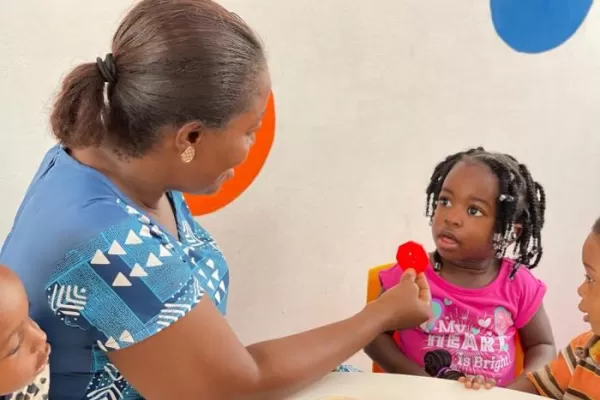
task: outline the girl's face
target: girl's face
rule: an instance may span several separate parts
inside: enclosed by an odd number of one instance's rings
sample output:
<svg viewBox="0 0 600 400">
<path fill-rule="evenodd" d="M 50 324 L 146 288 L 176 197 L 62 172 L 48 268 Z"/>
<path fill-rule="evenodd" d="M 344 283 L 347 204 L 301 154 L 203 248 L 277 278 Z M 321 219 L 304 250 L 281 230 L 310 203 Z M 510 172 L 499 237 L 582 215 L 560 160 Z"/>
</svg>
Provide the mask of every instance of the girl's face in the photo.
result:
<svg viewBox="0 0 600 400">
<path fill-rule="evenodd" d="M 441 257 L 452 262 L 475 262 L 485 260 L 496 256 L 493 247 L 493 236 L 496 218 L 496 204 L 499 194 L 499 181 L 495 174 L 485 165 L 479 162 L 471 160 L 464 160 L 457 163 L 448 174 L 443 184 L 438 200 L 432 222 L 432 234 L 438 251 Z"/>
<path fill-rule="evenodd" d="M 32 382 L 36 376 L 42 372 L 47 365 L 50 350 L 46 336 L 36 323 L 29 317 L 28 298 L 20 280 L 15 274 L 4 266 L 0 266 L 0 326 L 0 395 L 7 394 L 18 390 Z"/>
<path fill-rule="evenodd" d="M 584 320 L 590 324 L 593 331 L 596 335 L 600 335 L 600 284 L 598 281 L 600 278 L 600 235 L 592 231 L 587 238 L 583 246 L 582 253 L 582 259 L 585 270 L 585 277 L 584 282 L 578 287 L 578 293 L 581 298 L 579 305 L 579 309 L 584 313 Z"/>
</svg>

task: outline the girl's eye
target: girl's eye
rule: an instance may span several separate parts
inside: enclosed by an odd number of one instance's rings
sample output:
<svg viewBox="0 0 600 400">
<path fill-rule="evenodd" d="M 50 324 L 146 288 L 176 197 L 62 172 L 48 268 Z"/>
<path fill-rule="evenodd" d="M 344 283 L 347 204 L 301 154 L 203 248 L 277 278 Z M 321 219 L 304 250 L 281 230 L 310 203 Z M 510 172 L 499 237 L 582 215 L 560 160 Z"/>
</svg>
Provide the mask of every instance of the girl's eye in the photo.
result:
<svg viewBox="0 0 600 400">
<path fill-rule="evenodd" d="M 449 199 L 442 197 L 440 197 L 437 202 L 437 205 L 440 205 L 444 207 L 448 207 L 451 206 L 451 203 Z"/>
<path fill-rule="evenodd" d="M 467 211 L 470 216 L 479 217 L 483 215 L 483 214 L 480 209 L 479 209 L 475 207 L 469 207 Z"/>
<path fill-rule="evenodd" d="M 586 274 L 585 277 L 586 284 L 587 283 L 593 283 L 595 282 L 593 278 Z"/>
</svg>

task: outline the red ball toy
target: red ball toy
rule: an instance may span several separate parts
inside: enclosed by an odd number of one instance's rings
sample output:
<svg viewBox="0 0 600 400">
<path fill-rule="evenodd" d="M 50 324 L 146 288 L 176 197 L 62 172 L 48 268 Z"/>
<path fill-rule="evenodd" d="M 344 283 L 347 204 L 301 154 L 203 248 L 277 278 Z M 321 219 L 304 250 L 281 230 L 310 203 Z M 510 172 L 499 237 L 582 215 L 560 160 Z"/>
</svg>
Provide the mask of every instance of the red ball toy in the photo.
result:
<svg viewBox="0 0 600 400">
<path fill-rule="evenodd" d="M 413 241 L 409 241 L 399 246 L 396 257 L 397 262 L 400 268 L 406 270 L 411 268 L 415 270 L 417 274 L 424 272 L 429 264 L 429 257 L 423 246 Z"/>
</svg>

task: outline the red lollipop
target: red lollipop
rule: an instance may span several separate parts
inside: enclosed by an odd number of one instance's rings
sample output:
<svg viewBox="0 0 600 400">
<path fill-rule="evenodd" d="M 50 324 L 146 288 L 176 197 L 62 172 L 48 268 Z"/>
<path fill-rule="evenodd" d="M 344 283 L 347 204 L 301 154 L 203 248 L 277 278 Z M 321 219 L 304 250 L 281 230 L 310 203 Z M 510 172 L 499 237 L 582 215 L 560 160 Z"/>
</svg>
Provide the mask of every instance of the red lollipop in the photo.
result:
<svg viewBox="0 0 600 400">
<path fill-rule="evenodd" d="M 409 241 L 399 246 L 396 257 L 398 265 L 404 270 L 410 269 L 411 268 L 415 270 L 417 274 L 424 272 L 429 264 L 429 257 L 423 246 L 413 241 Z"/>
</svg>

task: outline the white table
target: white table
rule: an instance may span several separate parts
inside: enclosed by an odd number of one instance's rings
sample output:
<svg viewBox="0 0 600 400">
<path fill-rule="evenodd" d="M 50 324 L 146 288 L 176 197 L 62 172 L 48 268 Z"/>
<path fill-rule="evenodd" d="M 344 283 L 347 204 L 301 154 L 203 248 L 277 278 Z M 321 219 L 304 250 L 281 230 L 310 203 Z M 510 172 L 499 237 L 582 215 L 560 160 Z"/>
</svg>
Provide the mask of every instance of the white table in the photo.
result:
<svg viewBox="0 0 600 400">
<path fill-rule="evenodd" d="M 291 400 L 324 400 L 336 396 L 344 396 L 358 400 L 404 400 L 408 399 L 415 400 L 447 400 L 470 399 L 493 400 L 527 400 L 542 399 L 540 397 L 498 388 L 487 390 L 482 389 L 478 391 L 468 390 L 455 381 L 400 375 L 364 373 L 333 373 L 309 388 L 289 398 Z"/>
</svg>

